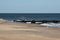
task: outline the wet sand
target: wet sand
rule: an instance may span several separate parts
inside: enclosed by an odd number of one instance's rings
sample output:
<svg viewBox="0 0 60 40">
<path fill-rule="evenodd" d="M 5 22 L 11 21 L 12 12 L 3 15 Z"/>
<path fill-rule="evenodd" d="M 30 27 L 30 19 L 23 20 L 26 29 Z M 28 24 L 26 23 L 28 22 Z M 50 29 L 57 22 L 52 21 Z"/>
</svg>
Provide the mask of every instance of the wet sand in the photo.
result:
<svg viewBox="0 0 60 40">
<path fill-rule="evenodd" d="M 30 24 L 18 23 L 8 22 L 4 22 L 0 21 L 0 40 L 60 40 L 60 29 L 54 28 L 50 28 L 44 27 L 38 24 Z"/>
</svg>

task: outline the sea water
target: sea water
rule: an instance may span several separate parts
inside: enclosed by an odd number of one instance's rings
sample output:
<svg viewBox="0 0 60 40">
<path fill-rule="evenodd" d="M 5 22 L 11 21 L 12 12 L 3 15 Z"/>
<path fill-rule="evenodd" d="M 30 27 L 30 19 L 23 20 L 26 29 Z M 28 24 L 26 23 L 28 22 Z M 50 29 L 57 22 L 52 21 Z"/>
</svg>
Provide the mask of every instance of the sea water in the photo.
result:
<svg viewBox="0 0 60 40">
<path fill-rule="evenodd" d="M 60 20 L 60 13 L 0 13 L 0 19 L 11 20 L 37 20 L 35 21 L 42 20 Z"/>
<path fill-rule="evenodd" d="M 3 20 L 1 19 L 10 21 L 17 20 L 34 20 L 38 21 L 43 20 L 60 20 L 60 13 L 0 13 L 0 19 Z M 60 23 L 44 23 L 40 25 L 52 27 L 56 27 L 60 28 Z"/>
</svg>

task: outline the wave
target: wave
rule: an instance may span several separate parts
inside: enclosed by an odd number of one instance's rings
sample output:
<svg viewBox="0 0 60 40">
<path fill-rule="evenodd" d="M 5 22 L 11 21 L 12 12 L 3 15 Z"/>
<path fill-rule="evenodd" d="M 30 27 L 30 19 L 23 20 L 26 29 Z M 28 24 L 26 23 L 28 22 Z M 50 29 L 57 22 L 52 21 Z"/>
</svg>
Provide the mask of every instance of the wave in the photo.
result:
<svg viewBox="0 0 60 40">
<path fill-rule="evenodd" d="M 5 21 L 10 21 L 8 20 L 1 18 L 0 17 L 0 21 L 7 22 Z M 12 22 L 12 21 L 11 20 L 11 22 Z"/>
<path fill-rule="evenodd" d="M 42 23 L 44 24 L 40 24 L 40 25 L 49 27 L 50 28 L 60 28 L 60 23 Z"/>
<path fill-rule="evenodd" d="M 0 18 L 0 21 L 8 21 L 2 18 Z"/>
</svg>

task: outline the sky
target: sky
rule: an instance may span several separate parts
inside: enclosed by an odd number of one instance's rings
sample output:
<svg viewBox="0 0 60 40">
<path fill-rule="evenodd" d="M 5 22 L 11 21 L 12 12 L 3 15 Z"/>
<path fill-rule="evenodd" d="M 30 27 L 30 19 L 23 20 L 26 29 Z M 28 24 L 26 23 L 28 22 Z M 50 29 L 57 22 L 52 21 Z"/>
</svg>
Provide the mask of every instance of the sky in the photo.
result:
<svg viewBox="0 0 60 40">
<path fill-rule="evenodd" d="M 60 13 L 60 0 L 0 0 L 0 13 Z"/>
</svg>

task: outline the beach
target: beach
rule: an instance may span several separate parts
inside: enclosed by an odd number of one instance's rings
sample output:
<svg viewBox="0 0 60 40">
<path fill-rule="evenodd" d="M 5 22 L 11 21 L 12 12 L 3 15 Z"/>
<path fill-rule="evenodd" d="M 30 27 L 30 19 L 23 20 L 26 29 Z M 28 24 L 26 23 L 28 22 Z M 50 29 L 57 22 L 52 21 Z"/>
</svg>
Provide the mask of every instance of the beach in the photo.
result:
<svg viewBox="0 0 60 40">
<path fill-rule="evenodd" d="M 0 40 L 60 40 L 60 29 L 58 28 L 59 29 L 55 28 L 47 28 L 46 26 L 42 26 L 38 24 L 30 24 L 20 23 L 10 22 L 4 21 L 0 21 Z"/>
</svg>

